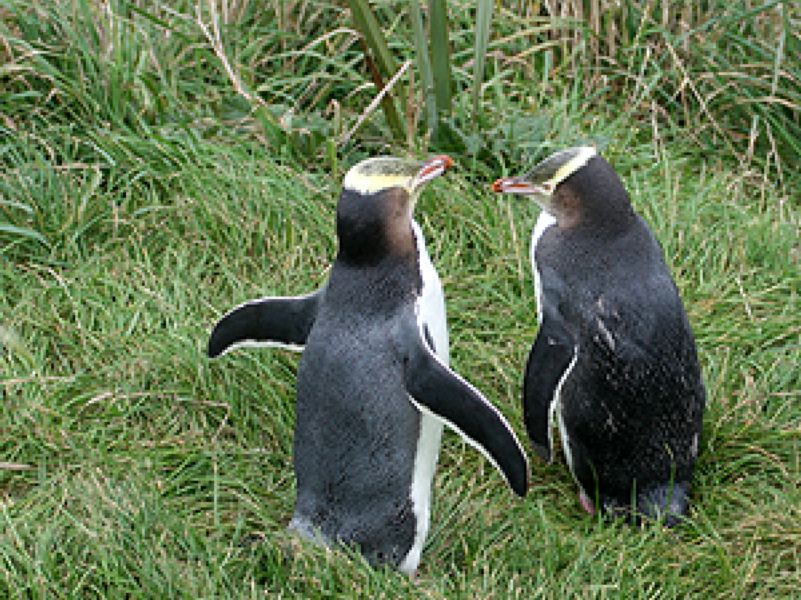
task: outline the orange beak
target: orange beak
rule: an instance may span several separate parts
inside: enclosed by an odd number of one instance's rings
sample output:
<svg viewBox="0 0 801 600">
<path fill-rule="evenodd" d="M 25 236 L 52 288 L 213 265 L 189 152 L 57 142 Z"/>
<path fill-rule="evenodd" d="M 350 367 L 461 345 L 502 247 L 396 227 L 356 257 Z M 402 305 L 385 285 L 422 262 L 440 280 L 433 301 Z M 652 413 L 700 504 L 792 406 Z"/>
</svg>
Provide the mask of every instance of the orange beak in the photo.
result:
<svg viewBox="0 0 801 600">
<path fill-rule="evenodd" d="M 423 163 L 416 177 L 417 184 L 423 183 L 431 180 L 441 175 L 455 163 L 450 156 L 442 154 L 432 157 Z"/>
<path fill-rule="evenodd" d="M 492 191 L 498 193 L 507 193 L 523 195 L 527 195 L 542 194 L 545 190 L 540 186 L 535 185 L 521 177 L 509 177 L 507 178 L 499 178 L 491 186 Z"/>
</svg>

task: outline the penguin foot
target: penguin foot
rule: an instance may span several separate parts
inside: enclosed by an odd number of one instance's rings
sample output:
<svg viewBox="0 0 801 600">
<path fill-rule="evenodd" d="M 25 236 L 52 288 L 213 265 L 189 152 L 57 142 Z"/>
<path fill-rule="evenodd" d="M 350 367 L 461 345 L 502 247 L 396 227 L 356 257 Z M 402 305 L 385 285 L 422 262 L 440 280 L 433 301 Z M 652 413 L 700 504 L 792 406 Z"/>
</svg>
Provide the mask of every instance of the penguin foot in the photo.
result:
<svg viewBox="0 0 801 600">
<path fill-rule="evenodd" d="M 583 489 L 579 489 L 579 500 L 582 507 L 586 512 L 592 516 L 595 514 L 595 504 L 591 498 L 585 493 Z"/>
</svg>

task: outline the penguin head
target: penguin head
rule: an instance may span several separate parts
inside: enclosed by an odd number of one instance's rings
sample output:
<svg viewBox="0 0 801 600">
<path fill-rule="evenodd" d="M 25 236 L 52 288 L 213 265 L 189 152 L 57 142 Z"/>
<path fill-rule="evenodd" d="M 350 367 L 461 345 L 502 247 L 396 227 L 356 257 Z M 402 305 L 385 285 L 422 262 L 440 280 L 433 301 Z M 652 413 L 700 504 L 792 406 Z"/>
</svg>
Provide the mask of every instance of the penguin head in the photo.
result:
<svg viewBox="0 0 801 600">
<path fill-rule="evenodd" d="M 547 212 L 555 218 L 560 228 L 567 229 L 579 226 L 598 228 L 611 228 L 627 223 L 634 215 L 628 195 L 620 179 L 610 164 L 591 146 L 578 146 L 555 153 L 540 162 L 527 175 L 497 179 L 492 186 L 493 191 L 530 196 Z"/>
<path fill-rule="evenodd" d="M 378 261 L 389 253 L 393 255 L 415 253 L 415 249 L 411 223 L 413 210 L 417 199 L 425 184 L 442 174 L 454 163 L 448 155 L 438 155 L 422 162 L 386 156 L 367 159 L 353 166 L 345 176 L 337 208 L 337 235 L 339 239 L 341 255 L 352 262 L 368 263 Z"/>
</svg>

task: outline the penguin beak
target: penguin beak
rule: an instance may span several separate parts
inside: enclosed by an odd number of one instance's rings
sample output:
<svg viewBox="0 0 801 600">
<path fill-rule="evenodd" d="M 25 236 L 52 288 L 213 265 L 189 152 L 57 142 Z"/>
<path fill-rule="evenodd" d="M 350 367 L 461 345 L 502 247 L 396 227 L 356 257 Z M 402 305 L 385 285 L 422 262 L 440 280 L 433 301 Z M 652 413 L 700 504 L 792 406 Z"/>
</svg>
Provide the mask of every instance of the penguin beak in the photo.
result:
<svg viewBox="0 0 801 600">
<path fill-rule="evenodd" d="M 535 183 L 530 181 L 524 177 L 510 177 L 497 179 L 492 185 L 492 191 L 498 193 L 506 193 L 530 196 L 551 197 L 554 185 L 548 181 L 541 183 Z"/>
<path fill-rule="evenodd" d="M 437 155 L 422 163 L 420 169 L 414 179 L 413 189 L 416 191 L 424 184 L 441 175 L 454 164 L 453 159 L 447 155 Z"/>
</svg>

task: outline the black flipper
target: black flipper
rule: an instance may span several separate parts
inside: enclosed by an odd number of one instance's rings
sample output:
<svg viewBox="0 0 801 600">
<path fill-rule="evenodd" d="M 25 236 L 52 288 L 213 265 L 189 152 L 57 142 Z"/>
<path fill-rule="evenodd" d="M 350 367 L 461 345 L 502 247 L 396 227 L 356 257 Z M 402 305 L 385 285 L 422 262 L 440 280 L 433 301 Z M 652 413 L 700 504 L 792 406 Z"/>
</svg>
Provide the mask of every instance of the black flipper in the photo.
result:
<svg viewBox="0 0 801 600">
<path fill-rule="evenodd" d="M 552 458 L 551 427 L 551 412 L 555 393 L 562 377 L 573 359 L 575 351 L 572 337 L 562 324 L 560 319 L 551 311 L 545 310 L 542 323 L 530 352 L 525 371 L 523 397 L 524 420 L 529 437 L 536 452 L 540 457 L 549 462 Z"/>
<path fill-rule="evenodd" d="M 246 345 L 271 344 L 298 347 L 303 347 L 316 318 L 319 305 L 324 292 L 324 288 L 311 294 L 298 297 L 275 297 L 253 300 L 236 307 L 219 320 L 212 331 L 208 344 L 208 357 L 214 358 L 239 346 Z"/>
<path fill-rule="evenodd" d="M 523 450 L 514 432 L 505 419 L 481 393 L 442 363 L 438 357 L 431 351 L 412 316 L 400 326 L 400 343 L 405 365 L 404 375 L 406 389 L 415 404 L 419 409 L 430 413 L 443 421 L 486 456 L 502 474 L 514 492 L 520 496 L 525 496 L 528 485 L 528 464 Z"/>
</svg>

